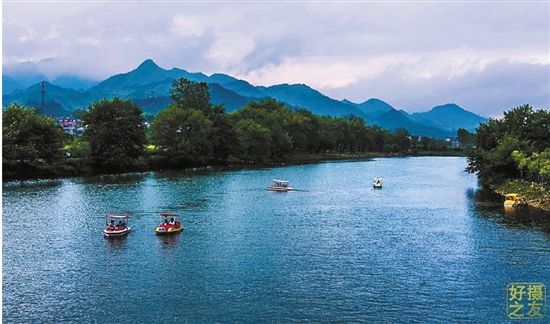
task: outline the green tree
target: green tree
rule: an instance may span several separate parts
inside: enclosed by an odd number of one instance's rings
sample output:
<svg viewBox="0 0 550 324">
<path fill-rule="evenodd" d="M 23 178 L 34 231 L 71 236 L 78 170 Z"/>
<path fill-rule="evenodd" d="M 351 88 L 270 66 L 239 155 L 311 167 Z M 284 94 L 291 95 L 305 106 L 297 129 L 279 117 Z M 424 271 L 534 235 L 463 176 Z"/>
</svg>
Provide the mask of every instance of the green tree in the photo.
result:
<svg viewBox="0 0 550 324">
<path fill-rule="evenodd" d="M 205 117 L 202 111 L 195 109 L 184 109 L 177 105 L 173 104 L 166 109 L 159 112 L 151 125 L 151 142 L 158 147 L 156 150 L 161 157 L 160 164 L 173 167 L 201 166 L 213 159 L 212 127 L 212 122 Z"/>
<path fill-rule="evenodd" d="M 211 138 L 212 140 L 214 165 L 227 162 L 229 158 L 235 150 L 238 140 L 237 135 L 229 117 L 225 112 L 225 107 L 219 105 L 214 106 L 210 115 L 210 120 L 212 123 L 212 133 Z"/>
<path fill-rule="evenodd" d="M 146 128 L 141 108 L 133 103 L 129 100 L 124 100 L 116 97 L 111 100 L 104 99 L 95 102 L 87 108 L 89 110 L 82 113 L 83 123 L 85 130 L 83 134 L 83 139 L 89 142 L 91 156 L 94 161 L 95 168 L 101 171 L 114 172 L 128 171 L 142 168 L 144 165 L 140 158 L 144 155 L 144 146 L 146 143 Z"/>
<path fill-rule="evenodd" d="M 304 150 L 315 151 L 319 151 L 320 141 L 320 134 L 319 136 L 320 127 L 318 117 L 313 114 L 308 110 L 302 108 L 297 110 L 292 114 L 291 119 L 287 126 L 288 133 L 292 140 L 294 150 Z"/>
<path fill-rule="evenodd" d="M 369 149 L 374 152 L 383 152 L 387 151 L 387 149 L 390 133 L 388 130 L 380 128 L 379 126 L 374 125 L 368 129 L 368 135 L 367 133 L 369 139 L 370 145 Z"/>
<path fill-rule="evenodd" d="M 239 154 L 242 159 L 247 160 L 257 160 L 261 161 L 262 159 L 270 154 L 270 147 L 265 143 L 270 143 L 272 135 L 270 130 L 268 128 L 261 125 L 252 119 L 247 118 L 239 120 L 236 124 L 235 129 L 239 142 Z"/>
<path fill-rule="evenodd" d="M 345 118 L 348 124 L 348 132 L 350 140 L 349 143 L 349 151 L 354 154 L 357 151 L 363 152 L 368 145 L 369 140 L 368 140 L 365 121 L 362 117 L 351 115 Z"/>
<path fill-rule="evenodd" d="M 329 152 L 337 149 L 337 139 L 334 131 L 335 127 L 331 125 L 333 125 L 336 119 L 332 117 L 326 116 L 320 116 L 319 119 L 320 128 L 319 135 L 319 148 L 325 152 Z"/>
<path fill-rule="evenodd" d="M 199 83 L 191 81 L 185 78 L 180 78 L 172 81 L 172 87 L 170 91 L 170 96 L 171 98 L 177 106 L 183 109 L 194 109 L 202 111 L 208 119 L 213 111 L 213 107 L 210 101 L 210 95 L 208 85 L 206 82 L 199 82 Z"/>
<path fill-rule="evenodd" d="M 280 159 L 284 157 L 284 154 L 291 151 L 293 142 L 289 134 L 289 127 L 292 123 L 292 113 L 290 109 L 283 104 L 273 99 L 266 99 L 260 102 L 252 102 L 248 104 L 240 110 L 232 112 L 231 117 L 236 128 L 239 139 L 254 138 L 256 137 L 243 137 L 243 131 L 249 129 L 252 124 L 248 122 L 244 126 L 237 123 L 242 120 L 249 120 L 259 127 L 252 128 L 254 134 L 261 133 L 265 136 L 265 129 L 269 130 L 270 138 L 263 143 L 266 150 L 262 149 L 266 157 Z M 248 143 L 241 143 L 241 147 L 247 147 Z"/>
<path fill-rule="evenodd" d="M 411 146 L 411 136 L 407 130 L 401 128 L 396 130 L 392 137 L 393 139 L 394 147 L 397 152 L 406 152 Z"/>
<path fill-rule="evenodd" d="M 544 151 L 539 153 L 535 152 L 531 156 L 527 156 L 521 152 L 517 150 L 513 151 L 512 155 L 517 164 L 519 169 L 521 173 L 521 178 L 523 179 L 525 174 L 528 180 L 539 182 L 545 182 L 550 181 L 550 147 Z"/>
<path fill-rule="evenodd" d="M 56 123 L 54 119 L 43 115 L 36 108 L 29 108 L 21 107 L 14 103 L 5 110 L 2 115 L 2 145 L 3 177 L 7 179 L 10 178 L 31 178 L 37 176 L 51 175 L 56 173 L 58 165 L 61 162 L 64 155 L 62 149 L 65 136 L 61 126 Z"/>
<path fill-rule="evenodd" d="M 184 78 L 173 80 L 170 96 L 176 106 L 184 110 L 193 109 L 200 111 L 211 123 L 210 132 L 208 135 L 208 148 L 205 147 L 205 152 L 212 150 L 213 154 L 209 154 L 204 157 L 214 164 L 218 164 L 228 160 L 229 156 L 233 150 L 233 146 L 237 137 L 229 121 L 225 112 L 225 108 L 221 105 L 214 106 L 210 101 L 209 85 L 205 82 L 194 82 Z"/>
<path fill-rule="evenodd" d="M 462 147 L 471 147 L 474 143 L 474 134 L 471 133 L 467 130 L 463 128 L 459 128 L 457 132 L 457 139 Z"/>
<path fill-rule="evenodd" d="M 544 111 L 534 111 L 530 105 L 523 105 L 504 113 L 504 119 L 492 119 L 476 128 L 475 146 L 468 155 L 468 166 L 466 170 L 472 173 L 477 173 L 483 183 L 498 183 L 506 179 L 522 177 L 527 167 L 529 171 L 529 163 L 523 160 L 527 157 L 531 157 L 533 153 L 545 151 L 550 145 L 550 115 Z"/>
</svg>

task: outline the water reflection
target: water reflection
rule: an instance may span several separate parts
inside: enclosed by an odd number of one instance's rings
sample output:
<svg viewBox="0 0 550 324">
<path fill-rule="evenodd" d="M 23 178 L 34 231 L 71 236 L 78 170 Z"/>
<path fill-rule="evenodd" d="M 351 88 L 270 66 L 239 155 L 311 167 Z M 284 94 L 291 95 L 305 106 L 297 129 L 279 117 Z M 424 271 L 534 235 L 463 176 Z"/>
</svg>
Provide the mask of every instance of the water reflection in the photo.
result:
<svg viewBox="0 0 550 324">
<path fill-rule="evenodd" d="M 474 208 L 475 214 L 479 217 L 489 219 L 498 224 L 502 224 L 508 228 L 536 229 L 550 235 L 550 213 L 540 209 L 528 206 L 508 207 L 503 207 L 503 197 L 485 188 L 481 188 L 476 190 L 469 189 L 467 195 L 469 198 L 470 208 Z"/>
<path fill-rule="evenodd" d="M 118 184 L 133 183 L 137 181 L 140 181 L 150 176 L 151 176 L 152 172 L 145 172 L 139 173 L 135 173 L 113 174 L 109 174 L 83 177 L 82 182 L 86 184 L 94 184 L 98 183 L 113 184 Z"/>
<path fill-rule="evenodd" d="M 550 213 L 543 211 L 539 209 L 527 206 L 520 206 L 522 207 L 510 208 L 504 208 L 502 212 L 504 223 L 507 227 L 514 228 L 537 228 L 546 233 L 546 234 L 550 234 Z"/>
<path fill-rule="evenodd" d="M 168 235 L 157 235 L 158 240 L 164 248 L 168 248 L 175 244 L 179 243 L 181 239 L 181 235 L 182 231 L 177 233 Z"/>
<path fill-rule="evenodd" d="M 136 174 L 98 178 L 94 180 L 69 179 L 52 188 L 20 189 L 3 192 L 3 320 L 8 323 L 35 322 L 108 322 L 112 304 L 124 300 L 128 307 L 116 321 L 123 323 L 228 322 L 270 323 L 309 322 L 474 323 L 503 323 L 506 319 L 503 291 L 514 280 L 549 283 L 550 215 L 528 209 L 505 213 L 501 197 L 479 188 L 475 176 L 464 174 L 465 158 L 410 158 L 337 163 L 221 172 L 216 170 Z M 132 215 L 132 233 L 120 238 L 103 239 L 104 214 L 117 212 Z M 176 213 L 182 215 L 183 232 L 167 236 L 154 235 L 161 213 Z M 291 180 L 299 190 L 286 194 L 273 194 L 264 189 L 271 179 L 283 177 Z M 119 272 L 128 276 L 123 288 L 113 292 L 107 283 Z M 388 186 L 379 191 L 372 189 L 372 175 L 382 174 Z M 168 299 L 180 307 L 168 314 L 161 306 Z M 32 222 L 34 230 L 31 237 L 19 229 Z"/>
<path fill-rule="evenodd" d="M 4 191 L 9 190 L 15 190 L 23 188 L 31 188 L 35 189 L 48 188 L 57 187 L 62 186 L 63 180 L 55 179 L 39 179 L 35 180 L 30 180 L 16 181 L 2 182 L 2 188 Z"/>
<path fill-rule="evenodd" d="M 123 247 L 128 243 L 126 243 L 128 235 L 131 235 L 131 233 L 128 234 L 123 236 L 117 237 L 105 237 L 104 235 L 105 245 L 108 247 Z"/>
</svg>

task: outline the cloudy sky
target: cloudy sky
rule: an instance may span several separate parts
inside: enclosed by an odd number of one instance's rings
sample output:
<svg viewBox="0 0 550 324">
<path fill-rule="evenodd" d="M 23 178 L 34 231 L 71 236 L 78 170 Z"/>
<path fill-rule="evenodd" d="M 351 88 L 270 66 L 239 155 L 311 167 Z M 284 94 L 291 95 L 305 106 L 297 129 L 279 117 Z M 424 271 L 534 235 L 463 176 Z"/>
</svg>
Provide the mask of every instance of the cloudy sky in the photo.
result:
<svg viewBox="0 0 550 324">
<path fill-rule="evenodd" d="M 550 1 L 532 1 L 283 1 L 174 1 L 2 1 L 2 68 L 6 71 L 23 62 L 37 63 L 50 80 L 67 72 L 101 80 L 115 74 L 129 72 L 149 57 L 164 69 L 178 68 L 208 74 L 225 73 L 256 85 L 292 84 L 303 83 L 335 99 L 347 99 L 358 103 L 377 97 L 396 108 L 411 112 L 426 111 L 437 105 L 454 102 L 465 109 L 487 117 L 501 117 L 502 113 L 523 104 L 529 104 L 536 108 L 550 109 Z"/>
</svg>

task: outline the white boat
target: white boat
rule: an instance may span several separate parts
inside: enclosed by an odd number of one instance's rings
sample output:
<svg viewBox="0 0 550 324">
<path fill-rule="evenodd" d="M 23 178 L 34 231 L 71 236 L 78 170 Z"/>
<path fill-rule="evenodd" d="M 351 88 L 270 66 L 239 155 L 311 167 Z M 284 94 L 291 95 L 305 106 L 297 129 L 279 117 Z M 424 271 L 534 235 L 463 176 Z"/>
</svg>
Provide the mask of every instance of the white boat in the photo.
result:
<svg viewBox="0 0 550 324">
<path fill-rule="evenodd" d="M 373 187 L 376 188 L 382 188 L 382 177 L 378 176 L 374 177 L 373 183 Z"/>
<path fill-rule="evenodd" d="M 274 183 L 273 185 L 267 187 L 267 190 L 272 191 L 291 191 L 295 189 L 291 187 L 290 188 L 289 181 L 285 180 L 281 180 L 273 179 Z"/>
<path fill-rule="evenodd" d="M 123 236 L 128 234 L 131 230 L 130 226 L 127 225 L 128 221 L 131 217 L 127 215 L 117 215 L 109 214 L 105 216 L 106 227 L 103 232 L 104 232 L 105 237 L 118 237 Z M 114 224 L 117 219 L 118 223 Z"/>
</svg>

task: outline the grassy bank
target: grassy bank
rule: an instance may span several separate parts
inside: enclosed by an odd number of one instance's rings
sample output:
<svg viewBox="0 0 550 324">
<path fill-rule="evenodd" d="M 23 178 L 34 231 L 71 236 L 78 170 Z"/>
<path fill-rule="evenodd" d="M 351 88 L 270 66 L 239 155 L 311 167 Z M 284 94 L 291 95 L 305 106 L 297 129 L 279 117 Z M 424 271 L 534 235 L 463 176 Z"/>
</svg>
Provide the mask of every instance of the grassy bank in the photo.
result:
<svg viewBox="0 0 550 324">
<path fill-rule="evenodd" d="M 348 154 L 338 154 L 334 153 L 318 154 L 310 154 L 303 152 L 294 152 L 284 157 L 287 164 L 302 164 L 320 162 L 324 161 L 339 160 L 358 159 L 373 158 L 379 156 L 374 153 Z"/>
<path fill-rule="evenodd" d="M 550 211 L 550 192 L 546 190 L 542 187 L 537 184 L 518 180 L 507 180 L 505 183 L 498 186 L 491 186 L 491 189 L 497 193 L 503 196 L 508 193 L 518 193 L 522 197 L 522 201 L 530 206 L 534 207 L 539 208 L 546 211 Z"/>
</svg>

